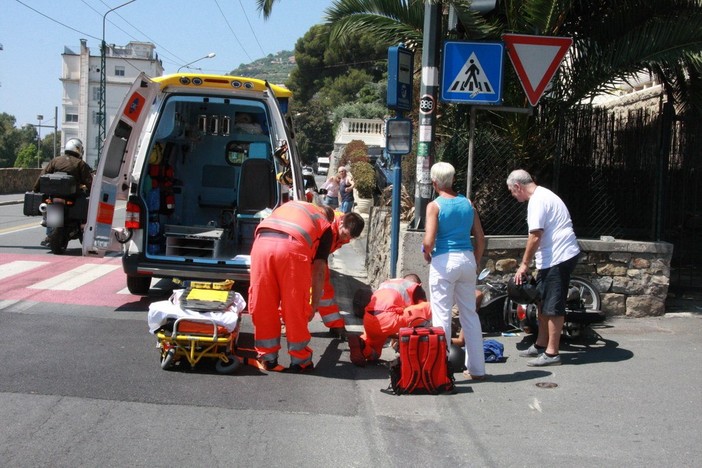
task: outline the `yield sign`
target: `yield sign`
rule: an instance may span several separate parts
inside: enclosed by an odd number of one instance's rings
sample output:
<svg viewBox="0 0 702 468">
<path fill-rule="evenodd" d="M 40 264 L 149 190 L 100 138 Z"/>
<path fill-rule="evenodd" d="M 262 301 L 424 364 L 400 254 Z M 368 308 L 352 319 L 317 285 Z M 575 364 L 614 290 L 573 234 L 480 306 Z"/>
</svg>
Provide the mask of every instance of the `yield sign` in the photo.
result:
<svg viewBox="0 0 702 468">
<path fill-rule="evenodd" d="M 555 73 L 573 41 L 572 38 L 513 34 L 504 34 L 502 38 L 506 45 L 508 55 L 511 61 L 531 105 L 536 106 L 549 82 Z"/>
</svg>

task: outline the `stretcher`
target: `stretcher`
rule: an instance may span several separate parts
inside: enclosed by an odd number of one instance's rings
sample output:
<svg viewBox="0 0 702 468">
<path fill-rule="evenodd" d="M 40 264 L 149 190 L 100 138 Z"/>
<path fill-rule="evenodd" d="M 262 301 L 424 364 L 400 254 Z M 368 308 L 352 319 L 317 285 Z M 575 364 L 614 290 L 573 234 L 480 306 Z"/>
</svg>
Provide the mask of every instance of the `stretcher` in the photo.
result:
<svg viewBox="0 0 702 468">
<path fill-rule="evenodd" d="M 232 331 L 227 330 L 223 325 L 217 325 L 212 318 L 178 318 L 173 323 L 171 332 L 164 327 L 157 330 L 156 335 L 160 352 L 160 364 L 162 369 L 167 370 L 173 368 L 180 360 L 184 359 L 194 368 L 203 358 L 216 359 L 215 368 L 217 372 L 224 374 L 232 373 L 238 369 L 241 364 L 240 358 L 235 355 L 239 327 Z"/>
<path fill-rule="evenodd" d="M 160 357 L 161 368 L 167 370 L 186 362 L 193 368 L 204 359 L 216 359 L 215 369 L 218 373 L 227 374 L 234 372 L 241 364 L 241 360 L 236 354 L 241 314 L 247 305 L 240 294 L 232 291 L 220 291 L 189 288 L 184 290 L 175 290 L 168 300 L 152 303 L 149 308 L 148 319 L 150 332 L 156 336 Z"/>
</svg>

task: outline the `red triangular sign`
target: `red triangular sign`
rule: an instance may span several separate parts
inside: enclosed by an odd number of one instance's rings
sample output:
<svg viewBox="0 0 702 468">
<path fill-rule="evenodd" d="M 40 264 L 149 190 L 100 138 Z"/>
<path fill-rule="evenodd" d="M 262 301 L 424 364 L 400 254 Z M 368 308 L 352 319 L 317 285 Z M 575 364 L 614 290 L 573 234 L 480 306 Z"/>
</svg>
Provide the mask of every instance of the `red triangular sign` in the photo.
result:
<svg viewBox="0 0 702 468">
<path fill-rule="evenodd" d="M 531 105 L 536 106 L 549 82 L 556 72 L 573 41 L 572 38 L 513 34 L 504 34 L 502 38 L 506 45 L 506 50 Z"/>
</svg>

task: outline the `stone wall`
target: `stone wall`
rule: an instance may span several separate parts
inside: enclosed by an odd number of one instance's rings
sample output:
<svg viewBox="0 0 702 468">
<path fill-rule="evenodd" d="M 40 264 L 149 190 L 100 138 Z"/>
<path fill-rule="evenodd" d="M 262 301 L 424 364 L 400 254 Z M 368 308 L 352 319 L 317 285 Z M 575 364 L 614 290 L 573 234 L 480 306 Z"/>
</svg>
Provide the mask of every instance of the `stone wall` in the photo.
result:
<svg viewBox="0 0 702 468">
<path fill-rule="evenodd" d="M 0 194 L 6 194 L 23 193 L 31 190 L 42 169 L 35 168 L 31 169 L 9 168 L 4 168 L 0 170 Z"/>
<path fill-rule="evenodd" d="M 674 245 L 663 242 L 642 242 L 604 238 L 599 240 L 579 239 L 582 254 L 574 273 L 591 281 L 601 294 L 602 310 L 609 316 L 655 316 L 664 314 L 670 274 L 670 263 Z M 389 277 L 391 244 L 390 237 L 390 209 L 376 209 L 372 211 L 368 225 L 366 265 L 369 283 L 374 288 Z M 488 268 L 494 273 L 509 276 L 515 272 L 522 256 L 527 236 L 487 236 L 486 248 L 481 267 Z M 423 232 L 409 230 L 406 224 L 401 224 L 397 270 L 397 276 L 413 273 L 418 274 L 424 283 L 428 280 L 429 267 L 424 260 L 421 251 Z"/>
</svg>

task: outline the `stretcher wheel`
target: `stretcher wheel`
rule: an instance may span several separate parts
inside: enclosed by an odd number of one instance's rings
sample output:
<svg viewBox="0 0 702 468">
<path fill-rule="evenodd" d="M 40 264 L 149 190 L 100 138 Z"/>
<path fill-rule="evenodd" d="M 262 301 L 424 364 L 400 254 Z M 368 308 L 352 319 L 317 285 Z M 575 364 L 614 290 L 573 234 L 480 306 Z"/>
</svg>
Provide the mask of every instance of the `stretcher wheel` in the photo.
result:
<svg viewBox="0 0 702 468">
<path fill-rule="evenodd" d="M 221 359 L 217 361 L 215 367 L 216 371 L 221 374 L 228 374 L 232 373 L 237 369 L 238 369 L 241 364 L 240 360 L 232 354 L 227 354 L 228 362 L 224 363 Z"/>
<path fill-rule="evenodd" d="M 163 370 L 167 370 L 173 367 L 175 363 L 175 358 L 176 348 L 169 348 L 163 355 L 162 353 L 161 361 L 160 365 Z"/>
</svg>

